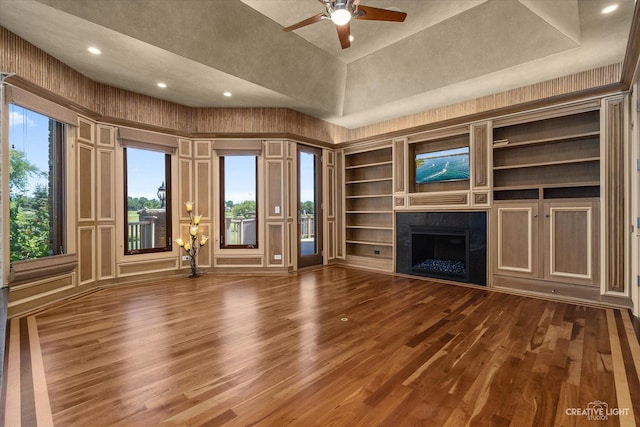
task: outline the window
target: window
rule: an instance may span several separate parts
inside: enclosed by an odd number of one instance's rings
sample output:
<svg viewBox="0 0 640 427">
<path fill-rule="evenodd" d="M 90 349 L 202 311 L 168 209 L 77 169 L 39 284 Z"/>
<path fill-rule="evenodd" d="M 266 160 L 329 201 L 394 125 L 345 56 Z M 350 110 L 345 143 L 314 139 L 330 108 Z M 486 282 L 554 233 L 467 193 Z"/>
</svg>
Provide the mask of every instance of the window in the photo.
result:
<svg viewBox="0 0 640 427">
<path fill-rule="evenodd" d="M 10 242 L 10 261 L 17 261 L 40 258 L 64 253 L 65 248 L 64 232 L 65 168 L 64 158 L 65 124 L 17 105 L 9 104 L 9 158 Z"/>
<path fill-rule="evenodd" d="M 171 209 L 167 209 L 171 204 L 170 178 L 171 174 L 170 166 L 171 158 L 169 154 L 149 150 L 130 147 L 125 147 L 123 151 L 124 166 L 125 210 L 126 225 L 125 230 L 125 255 L 167 251 L 172 251 L 171 230 Z"/>
<path fill-rule="evenodd" d="M 221 230 L 225 231 L 221 238 L 220 248 L 258 248 L 258 240 L 257 191 L 257 155 L 229 155 L 220 157 L 221 204 Z"/>
</svg>

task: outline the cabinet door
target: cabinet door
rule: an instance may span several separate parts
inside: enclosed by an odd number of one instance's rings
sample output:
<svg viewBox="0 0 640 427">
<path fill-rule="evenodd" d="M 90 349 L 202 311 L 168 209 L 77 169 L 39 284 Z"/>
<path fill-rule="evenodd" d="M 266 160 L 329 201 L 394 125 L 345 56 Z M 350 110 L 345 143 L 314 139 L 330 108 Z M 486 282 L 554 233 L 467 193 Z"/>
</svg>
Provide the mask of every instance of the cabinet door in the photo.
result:
<svg viewBox="0 0 640 427">
<path fill-rule="evenodd" d="M 497 237 L 495 247 L 496 253 L 494 265 L 495 274 L 502 274 L 511 276 L 534 277 L 538 274 L 537 261 L 538 243 L 538 202 L 522 202 L 520 203 L 496 203 L 494 211 L 494 227 Z"/>
<path fill-rule="evenodd" d="M 599 284 L 599 229 L 598 202 L 582 201 L 568 201 L 564 202 L 544 202 L 545 221 L 544 226 L 545 252 L 545 278 L 552 281 L 578 284 L 595 285 Z"/>
</svg>

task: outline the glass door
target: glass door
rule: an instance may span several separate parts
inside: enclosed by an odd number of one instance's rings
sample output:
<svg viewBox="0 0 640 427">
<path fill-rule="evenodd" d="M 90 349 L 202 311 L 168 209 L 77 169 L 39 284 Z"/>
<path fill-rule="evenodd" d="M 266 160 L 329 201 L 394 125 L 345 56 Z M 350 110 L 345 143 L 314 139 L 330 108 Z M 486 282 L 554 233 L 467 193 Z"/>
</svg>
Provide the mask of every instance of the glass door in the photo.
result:
<svg viewBox="0 0 640 427">
<path fill-rule="evenodd" d="M 321 150 L 316 148 L 298 145 L 298 264 L 298 268 L 322 264 L 322 181 Z"/>
</svg>

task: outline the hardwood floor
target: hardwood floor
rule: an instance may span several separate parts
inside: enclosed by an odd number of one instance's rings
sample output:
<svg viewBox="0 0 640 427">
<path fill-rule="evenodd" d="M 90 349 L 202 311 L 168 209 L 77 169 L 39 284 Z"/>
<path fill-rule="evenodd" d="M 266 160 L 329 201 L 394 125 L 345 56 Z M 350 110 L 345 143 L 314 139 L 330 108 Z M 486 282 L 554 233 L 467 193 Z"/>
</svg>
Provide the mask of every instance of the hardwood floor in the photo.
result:
<svg viewBox="0 0 640 427">
<path fill-rule="evenodd" d="M 210 275 L 193 280 L 169 280 L 97 291 L 31 316 L 11 320 L 8 336 L 8 391 L 5 426 L 154 426 L 158 425 L 363 426 L 384 425 L 457 426 L 461 425 L 534 426 L 572 425 L 640 425 L 640 348 L 628 311 L 586 307 L 337 267 L 331 267 L 284 276 Z M 602 421 L 589 421 L 585 413 L 597 403 L 609 406 Z"/>
</svg>

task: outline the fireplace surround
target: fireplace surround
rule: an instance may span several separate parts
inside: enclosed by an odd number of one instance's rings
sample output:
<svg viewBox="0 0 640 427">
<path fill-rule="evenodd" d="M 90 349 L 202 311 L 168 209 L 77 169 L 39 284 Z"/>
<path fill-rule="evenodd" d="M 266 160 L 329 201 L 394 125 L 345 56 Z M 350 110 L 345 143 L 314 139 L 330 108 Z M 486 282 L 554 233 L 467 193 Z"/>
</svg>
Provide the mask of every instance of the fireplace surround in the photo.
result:
<svg viewBox="0 0 640 427">
<path fill-rule="evenodd" d="M 487 231 L 487 212 L 473 212 L 400 212 L 396 214 L 396 272 L 400 273 L 455 281 L 485 286 L 487 281 L 486 253 Z"/>
</svg>

